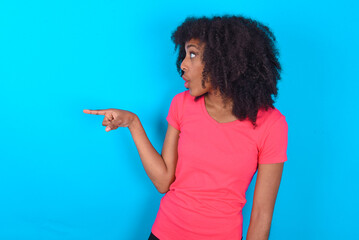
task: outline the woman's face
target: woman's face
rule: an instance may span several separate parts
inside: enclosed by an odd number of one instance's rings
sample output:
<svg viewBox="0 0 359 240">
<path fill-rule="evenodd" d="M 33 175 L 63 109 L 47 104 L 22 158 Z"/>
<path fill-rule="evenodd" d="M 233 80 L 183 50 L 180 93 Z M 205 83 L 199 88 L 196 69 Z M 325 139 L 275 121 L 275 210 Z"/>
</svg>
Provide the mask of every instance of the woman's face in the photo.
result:
<svg viewBox="0 0 359 240">
<path fill-rule="evenodd" d="M 189 89 L 190 95 L 195 97 L 200 96 L 206 93 L 211 90 L 211 85 L 209 82 L 205 82 L 205 88 L 203 88 L 202 83 L 203 78 L 202 74 L 204 67 L 202 60 L 204 48 L 205 44 L 196 39 L 192 39 L 185 43 L 185 47 L 186 55 L 181 64 L 181 68 L 183 72 L 182 76 L 185 81 L 185 88 Z"/>
</svg>

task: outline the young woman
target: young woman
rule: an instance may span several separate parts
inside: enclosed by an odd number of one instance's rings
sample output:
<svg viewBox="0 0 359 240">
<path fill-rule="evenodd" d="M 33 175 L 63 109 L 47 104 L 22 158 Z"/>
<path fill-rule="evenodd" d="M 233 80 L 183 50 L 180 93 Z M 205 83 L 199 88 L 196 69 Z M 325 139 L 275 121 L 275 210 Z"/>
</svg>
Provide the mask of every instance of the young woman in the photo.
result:
<svg viewBox="0 0 359 240">
<path fill-rule="evenodd" d="M 258 171 L 253 201 L 253 205 L 247 239 L 268 239 L 275 202 L 280 183 L 284 163 L 287 159 L 286 151 L 287 147 L 288 126 L 284 116 L 273 105 L 272 95 L 277 96 L 277 82 L 280 78 L 280 65 L 277 58 L 278 53 L 275 47 L 275 38 L 267 27 L 256 21 L 238 16 L 188 18 L 171 36 L 179 53 L 176 66 L 185 82 L 185 86 L 188 90 L 177 95 L 173 98 L 167 118 L 169 124 L 161 155 L 157 153 L 147 137 L 139 119 L 134 113 L 118 109 L 96 110 L 84 110 L 85 113 L 104 115 L 103 124 L 108 132 L 122 126 L 129 128 L 146 172 L 159 192 L 166 193 L 163 198 L 149 239 L 173 240 L 182 239 L 227 239 L 242 239 L 242 209 L 246 202 L 245 193 L 255 172 Z"/>
</svg>

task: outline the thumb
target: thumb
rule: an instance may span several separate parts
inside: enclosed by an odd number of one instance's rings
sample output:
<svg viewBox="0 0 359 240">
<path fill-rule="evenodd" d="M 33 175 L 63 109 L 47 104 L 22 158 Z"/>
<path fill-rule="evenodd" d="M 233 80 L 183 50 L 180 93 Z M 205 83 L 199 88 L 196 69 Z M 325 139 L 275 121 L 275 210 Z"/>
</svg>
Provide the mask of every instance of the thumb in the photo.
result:
<svg viewBox="0 0 359 240">
<path fill-rule="evenodd" d="M 111 130 L 112 130 L 110 126 L 108 126 L 104 129 L 108 132 Z"/>
</svg>

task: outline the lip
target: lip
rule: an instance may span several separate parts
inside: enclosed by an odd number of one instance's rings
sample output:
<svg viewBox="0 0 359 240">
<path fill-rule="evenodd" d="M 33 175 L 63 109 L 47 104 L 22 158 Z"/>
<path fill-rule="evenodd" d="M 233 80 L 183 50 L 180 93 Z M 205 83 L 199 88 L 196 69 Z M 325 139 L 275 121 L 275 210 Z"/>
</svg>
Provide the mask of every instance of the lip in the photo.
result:
<svg viewBox="0 0 359 240">
<path fill-rule="evenodd" d="M 185 85 L 184 83 L 185 88 L 189 88 L 189 81 L 186 77 L 182 76 L 182 77 L 185 82 Z"/>
</svg>

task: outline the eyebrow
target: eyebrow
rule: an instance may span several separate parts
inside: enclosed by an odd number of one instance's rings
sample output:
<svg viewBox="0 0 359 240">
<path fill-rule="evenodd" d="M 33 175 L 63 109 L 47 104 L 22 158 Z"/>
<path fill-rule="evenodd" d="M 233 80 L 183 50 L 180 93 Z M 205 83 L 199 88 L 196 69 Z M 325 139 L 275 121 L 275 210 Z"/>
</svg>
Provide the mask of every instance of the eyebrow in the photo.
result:
<svg viewBox="0 0 359 240">
<path fill-rule="evenodd" d="M 186 46 L 188 47 L 185 49 L 191 48 L 189 47 L 193 47 L 199 50 L 199 49 L 200 48 L 195 45 L 191 44 Z"/>
</svg>

